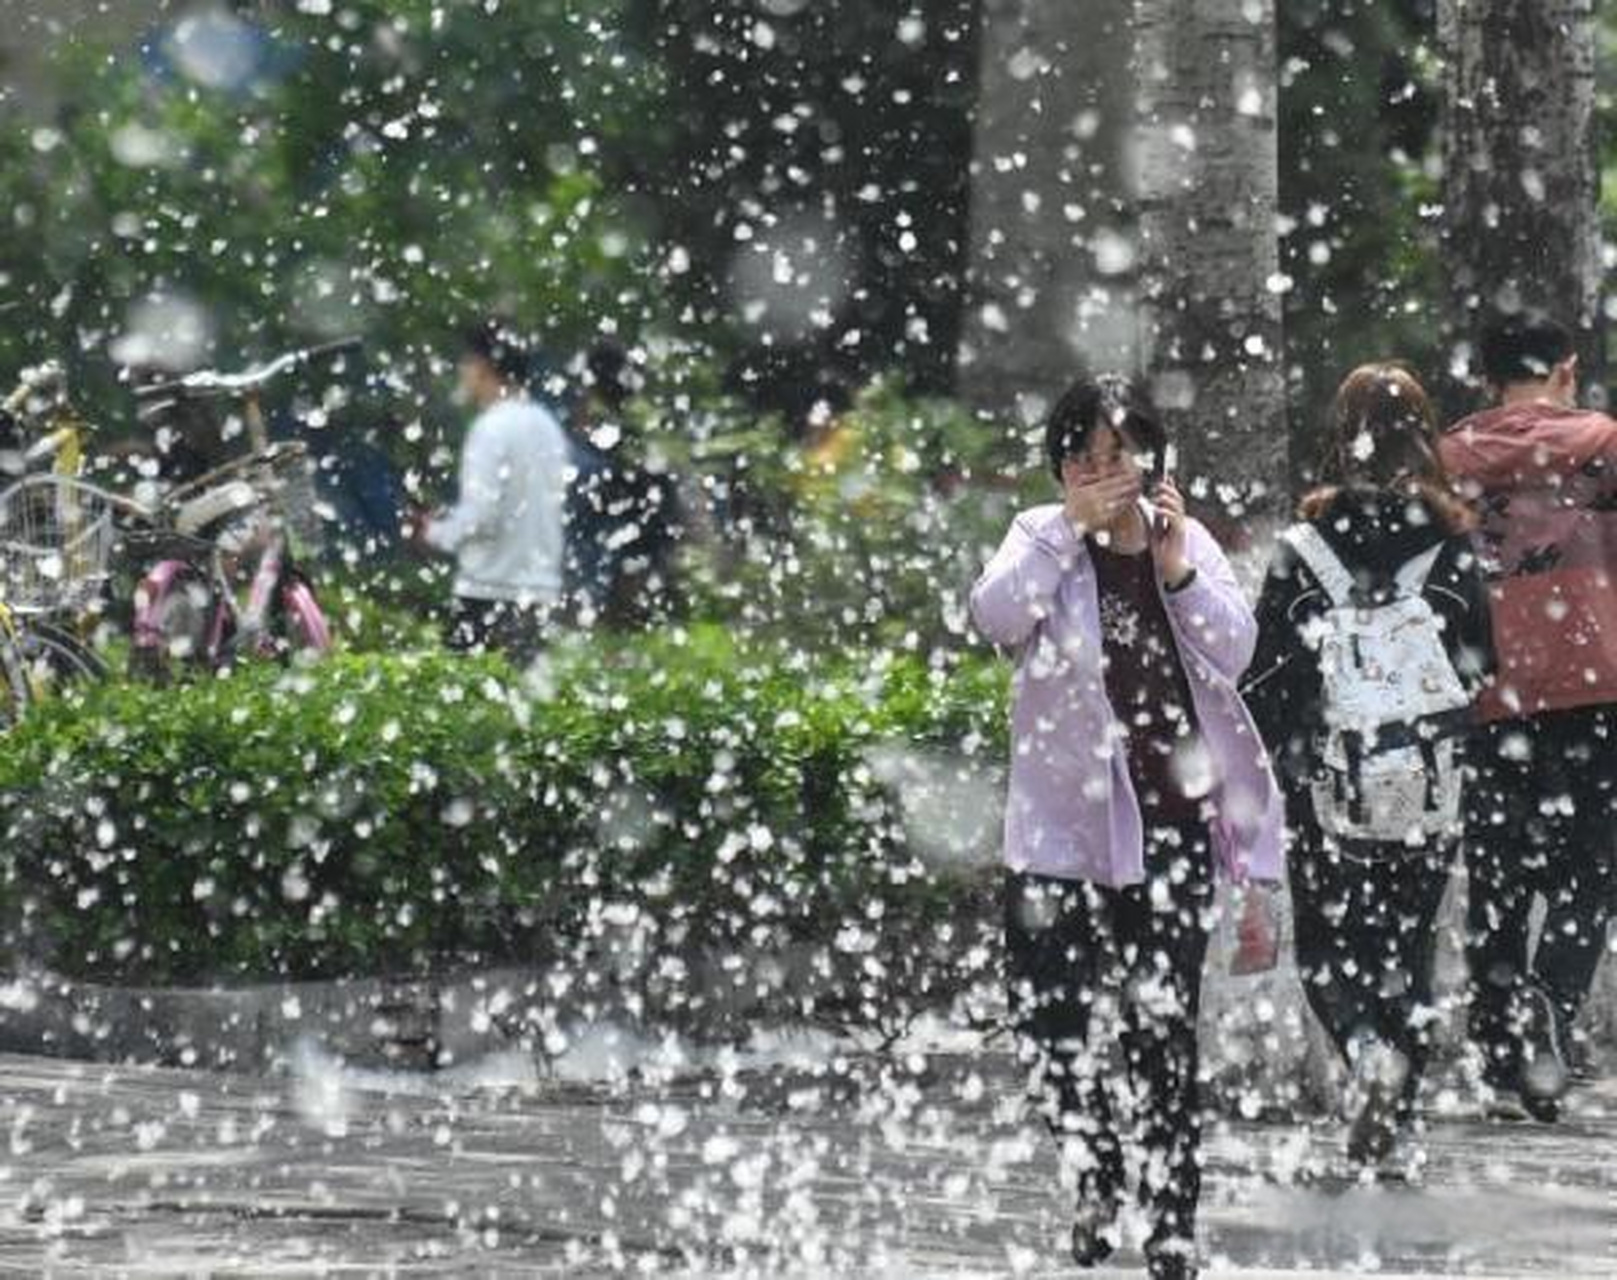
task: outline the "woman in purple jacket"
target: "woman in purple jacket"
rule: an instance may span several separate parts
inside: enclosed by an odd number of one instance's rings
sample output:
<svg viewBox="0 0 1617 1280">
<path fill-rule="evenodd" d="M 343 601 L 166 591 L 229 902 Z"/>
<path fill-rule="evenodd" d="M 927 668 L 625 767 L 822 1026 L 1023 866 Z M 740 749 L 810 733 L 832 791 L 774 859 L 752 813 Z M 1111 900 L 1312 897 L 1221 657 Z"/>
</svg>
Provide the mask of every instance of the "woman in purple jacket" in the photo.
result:
<svg viewBox="0 0 1617 1280">
<path fill-rule="evenodd" d="M 972 614 L 981 632 L 1016 654 L 1004 857 L 1007 863 L 1006 936 L 1012 1013 L 1057 1139 L 1074 1145 L 1080 1183 L 1072 1249 L 1079 1266 L 1094 1266 L 1113 1251 L 1124 1186 L 1123 1140 L 1138 1142 L 1146 1158 L 1139 1196 L 1153 1219 L 1146 1250 L 1151 1277 L 1195 1276 L 1195 1215 L 1199 1192 L 1196 1018 L 1216 874 L 1271 883 L 1281 875 L 1282 805 L 1263 745 L 1235 687 L 1254 650 L 1256 625 L 1225 558 L 1207 529 L 1187 516 L 1180 491 L 1162 475 L 1166 443 L 1157 416 L 1141 391 L 1122 378 L 1079 381 L 1056 405 L 1046 425 L 1046 450 L 1064 501 L 1022 512 L 971 593 Z M 1132 1130 L 1123 1133 L 1121 1098 L 1131 1095 Z"/>
</svg>

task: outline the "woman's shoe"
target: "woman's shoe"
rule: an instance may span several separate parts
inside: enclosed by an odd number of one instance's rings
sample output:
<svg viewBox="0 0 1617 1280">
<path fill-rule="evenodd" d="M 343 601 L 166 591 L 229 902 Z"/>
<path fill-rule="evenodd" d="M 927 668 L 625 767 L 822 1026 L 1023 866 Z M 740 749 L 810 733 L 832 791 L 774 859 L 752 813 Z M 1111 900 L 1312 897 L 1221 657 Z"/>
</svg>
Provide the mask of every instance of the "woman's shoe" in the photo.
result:
<svg viewBox="0 0 1617 1280">
<path fill-rule="evenodd" d="M 1195 1280 L 1199 1273 L 1193 1244 L 1186 1242 L 1181 1245 L 1147 1249 L 1147 1273 L 1151 1280 Z"/>
<path fill-rule="evenodd" d="M 1554 1005 L 1548 993 L 1532 987 L 1527 993 L 1528 1024 L 1524 1035 L 1518 1074 L 1520 1099 L 1523 1106 L 1534 1119 L 1553 1124 L 1561 1115 L 1561 1100 L 1569 1088 L 1570 1080 Z"/>
<path fill-rule="evenodd" d="M 1072 1255 L 1076 1265 L 1082 1268 L 1092 1268 L 1104 1261 L 1113 1253 L 1115 1245 L 1110 1237 L 1119 1211 L 1116 1201 L 1100 1199 L 1081 1200 L 1075 1215 L 1071 1244 Z"/>
<path fill-rule="evenodd" d="M 1351 1095 L 1354 1101 L 1355 1113 L 1347 1144 L 1348 1160 L 1357 1165 L 1377 1165 L 1391 1153 L 1395 1141 L 1398 1107 L 1410 1069 L 1409 1059 L 1395 1047 L 1365 1036 L 1356 1042 L 1352 1071 Z"/>
</svg>

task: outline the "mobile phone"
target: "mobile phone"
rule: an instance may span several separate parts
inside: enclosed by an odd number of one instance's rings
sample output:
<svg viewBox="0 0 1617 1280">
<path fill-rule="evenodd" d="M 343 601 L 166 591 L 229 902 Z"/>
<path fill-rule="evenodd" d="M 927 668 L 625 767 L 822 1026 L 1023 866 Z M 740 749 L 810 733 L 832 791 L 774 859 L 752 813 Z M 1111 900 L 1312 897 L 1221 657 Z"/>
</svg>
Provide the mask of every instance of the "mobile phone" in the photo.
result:
<svg viewBox="0 0 1617 1280">
<path fill-rule="evenodd" d="M 1166 443 L 1163 449 L 1160 468 L 1153 486 L 1152 497 L 1156 497 L 1165 482 L 1172 478 L 1177 462 L 1177 454 L 1173 443 Z M 1168 531 L 1167 518 L 1158 510 L 1153 517 L 1153 535 L 1159 539 L 1165 537 Z"/>
</svg>

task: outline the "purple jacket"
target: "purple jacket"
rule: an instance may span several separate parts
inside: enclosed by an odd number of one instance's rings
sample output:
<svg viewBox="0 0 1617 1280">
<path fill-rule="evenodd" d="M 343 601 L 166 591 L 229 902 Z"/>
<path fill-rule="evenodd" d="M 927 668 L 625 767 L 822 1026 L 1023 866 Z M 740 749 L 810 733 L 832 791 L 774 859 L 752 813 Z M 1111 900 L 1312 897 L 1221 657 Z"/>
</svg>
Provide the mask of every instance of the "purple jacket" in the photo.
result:
<svg viewBox="0 0 1617 1280">
<path fill-rule="evenodd" d="M 991 640 L 1017 651 L 1012 700 L 1010 785 L 1005 822 L 1004 858 L 1012 869 L 1117 887 L 1143 880 L 1143 835 L 1139 808 L 1104 683 L 1098 593 L 1090 556 L 1057 504 L 1022 512 L 972 590 L 971 613 L 980 631 Z M 1263 742 L 1235 687 L 1256 646 L 1256 623 L 1222 551 L 1204 526 L 1190 520 L 1186 551 L 1198 574 L 1186 588 L 1163 596 L 1190 688 L 1207 757 L 1212 841 L 1218 867 L 1231 879 L 1279 880 L 1282 871 L 1283 805 Z"/>
</svg>

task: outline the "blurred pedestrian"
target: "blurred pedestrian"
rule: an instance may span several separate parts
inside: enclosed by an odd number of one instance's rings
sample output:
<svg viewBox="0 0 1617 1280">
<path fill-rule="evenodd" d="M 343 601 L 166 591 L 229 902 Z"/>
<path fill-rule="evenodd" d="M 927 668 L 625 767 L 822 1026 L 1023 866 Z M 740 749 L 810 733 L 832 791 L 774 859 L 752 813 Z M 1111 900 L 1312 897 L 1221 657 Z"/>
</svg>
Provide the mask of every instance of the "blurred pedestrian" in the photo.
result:
<svg viewBox="0 0 1617 1280">
<path fill-rule="evenodd" d="M 619 629 L 638 627 L 671 615 L 678 607 L 677 556 L 686 528 L 678 487 L 667 462 L 648 449 L 632 417 L 633 373 L 628 350 L 616 338 L 603 338 L 592 346 L 584 362 L 581 391 L 568 423 L 577 476 L 569 504 L 568 552 L 573 615 Z"/>
<path fill-rule="evenodd" d="M 462 448 L 459 499 L 449 510 L 420 522 L 420 537 L 432 547 L 455 556 L 454 601 L 446 639 L 451 648 L 478 651 L 496 648 L 521 665 L 536 657 L 553 625 L 562 590 L 564 517 L 570 461 L 565 434 L 553 415 L 530 397 L 524 387 L 528 370 L 525 340 L 506 323 L 490 320 L 465 333 L 458 371 L 460 392 L 477 411 Z"/>
<path fill-rule="evenodd" d="M 1570 1080 L 1568 1059 L 1577 1017 L 1604 951 L 1617 871 L 1613 793 L 1617 785 L 1617 420 L 1577 407 L 1578 360 L 1569 330 L 1543 314 L 1520 313 L 1490 324 L 1480 344 L 1482 370 L 1496 405 L 1456 423 L 1441 439 L 1443 460 L 1480 511 L 1499 668 L 1497 684 L 1482 704 L 1488 725 L 1467 849 L 1470 895 L 1468 951 L 1472 982 L 1470 1030 L 1484 1057 L 1485 1080 L 1498 1090 L 1513 1091 L 1535 1117 L 1553 1119 Z M 1530 948 L 1530 911 L 1537 896 L 1548 909 L 1536 948 Z"/>
<path fill-rule="evenodd" d="M 1194 1236 L 1200 1184 L 1197 1012 L 1217 873 L 1271 883 L 1281 874 L 1281 801 L 1258 734 L 1234 687 L 1252 654 L 1256 624 L 1222 552 L 1163 473 L 1167 443 L 1155 411 L 1140 390 L 1123 378 L 1082 379 L 1059 400 L 1046 425 L 1046 453 L 1063 500 L 1022 512 L 971 592 L 971 613 L 983 634 L 1016 653 L 1009 798 L 1005 825 L 1006 937 L 1012 1013 L 1051 1127 L 1080 1171 L 1071 1252 L 1080 1266 L 1095 1266 L 1113 1251 L 1125 1185 L 1124 1143 L 1141 1148 L 1145 1163 L 1138 1191 L 1153 1223 L 1145 1251 L 1153 1278 L 1197 1274 Z"/>
</svg>

